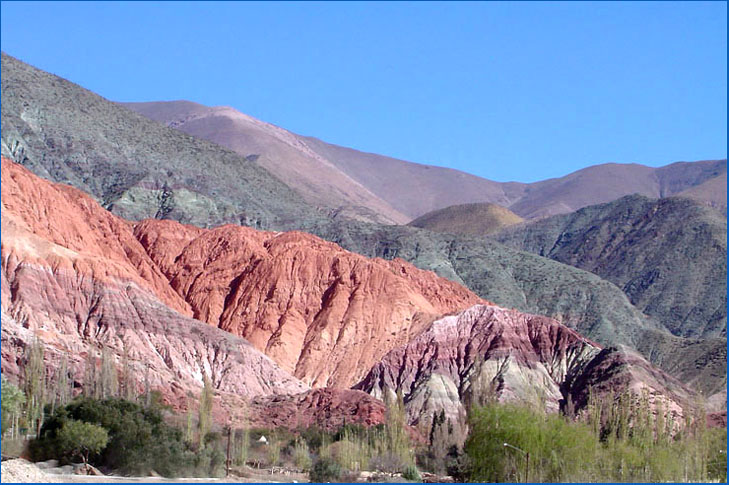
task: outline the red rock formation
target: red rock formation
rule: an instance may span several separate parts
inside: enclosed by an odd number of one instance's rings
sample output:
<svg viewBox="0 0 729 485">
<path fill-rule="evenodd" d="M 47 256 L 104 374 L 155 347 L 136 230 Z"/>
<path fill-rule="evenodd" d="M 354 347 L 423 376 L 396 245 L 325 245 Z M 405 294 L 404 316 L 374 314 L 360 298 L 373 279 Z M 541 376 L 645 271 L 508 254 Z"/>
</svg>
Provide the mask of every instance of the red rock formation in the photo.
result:
<svg viewBox="0 0 729 485">
<path fill-rule="evenodd" d="M 398 390 L 403 393 L 410 422 L 416 424 L 443 409 L 451 418 L 456 418 L 461 409 L 462 401 L 472 398 L 474 382 L 479 382 L 480 394 L 487 393 L 501 401 L 531 402 L 542 406 L 548 411 L 556 411 L 570 398 L 578 408 L 585 407 L 590 387 L 598 397 L 629 388 L 636 392 L 645 387 L 655 399 L 664 399 L 664 407 L 680 418 L 683 405 L 690 394 L 679 382 L 654 368 L 636 355 L 615 349 L 601 350 L 599 346 L 550 318 L 526 314 L 493 306 L 476 305 L 457 315 L 443 318 L 433 323 L 431 327 L 407 344 L 389 352 L 356 387 L 379 397 L 384 393 Z"/>
<path fill-rule="evenodd" d="M 63 270 L 92 277 L 97 281 L 121 280 L 134 283 L 154 293 L 160 300 L 171 308 L 185 315 L 191 315 L 189 306 L 169 286 L 168 281 L 135 238 L 130 224 L 100 207 L 91 197 L 72 187 L 49 182 L 36 176 L 20 165 L 2 158 L 2 234 L 3 268 L 5 273 L 17 271 L 21 261 L 23 265 L 48 263 L 56 271 Z M 46 296 L 64 298 L 59 291 Z"/>
<path fill-rule="evenodd" d="M 436 316 L 464 308 L 482 300 L 461 286 L 399 260 L 369 259 L 346 251 L 334 244 L 304 233 L 272 233 L 231 225 L 209 230 L 202 230 L 169 221 L 146 220 L 136 225 L 135 234 L 157 265 L 169 279 L 172 287 L 190 304 L 195 317 L 245 338 L 298 377 L 313 386 L 349 387 L 363 377 L 369 368 L 390 349 L 405 343 L 424 329 Z"/>
<path fill-rule="evenodd" d="M 188 391 L 198 394 L 204 373 L 211 377 L 217 390 L 244 396 L 299 392 L 308 388 L 254 348 L 246 341 L 181 314 L 190 312 L 188 305 L 169 286 L 168 281 L 135 238 L 130 224 L 113 216 L 82 192 L 39 179 L 19 165 L 2 159 L 2 358 L 3 374 L 17 381 L 24 348 L 37 336 L 45 342 L 47 363 L 53 373 L 64 353 L 68 355 L 77 385 L 82 385 L 85 358 L 88 352 L 97 352 L 102 345 L 108 346 L 119 364 L 124 345 L 128 347 L 139 391 L 148 364 L 151 387 L 162 389 L 169 403 L 179 404 Z"/>
<path fill-rule="evenodd" d="M 252 400 L 249 405 L 250 424 L 254 427 L 276 428 L 281 427 L 293 430 L 314 426 L 331 431 L 335 431 L 344 424 L 357 424 L 368 426 L 384 423 L 385 419 L 385 407 L 382 402 L 361 391 L 325 388 L 321 388 L 295 395 L 258 397 Z"/>
<path fill-rule="evenodd" d="M 315 386 L 329 385 L 347 387 L 359 380 L 384 353 L 416 336 L 438 315 L 464 308 L 481 300 L 463 287 L 401 261 L 371 260 L 345 251 L 335 245 L 303 233 L 276 234 L 232 225 L 206 230 L 167 221 L 148 220 L 133 224 L 113 216 L 81 191 L 40 179 L 21 166 L 2 159 L 2 308 L 17 323 L 42 334 L 78 356 L 86 352 L 86 345 L 103 341 L 119 350 L 122 341 L 137 332 L 151 332 L 162 338 L 169 321 L 181 328 L 194 324 L 185 314 L 245 338 L 288 370 Z M 194 346 L 179 329 L 180 340 L 169 344 Z M 175 353 L 163 345 L 158 354 Z M 185 373 L 199 377 L 199 369 Z M 188 355 L 185 365 L 195 366 Z"/>
</svg>

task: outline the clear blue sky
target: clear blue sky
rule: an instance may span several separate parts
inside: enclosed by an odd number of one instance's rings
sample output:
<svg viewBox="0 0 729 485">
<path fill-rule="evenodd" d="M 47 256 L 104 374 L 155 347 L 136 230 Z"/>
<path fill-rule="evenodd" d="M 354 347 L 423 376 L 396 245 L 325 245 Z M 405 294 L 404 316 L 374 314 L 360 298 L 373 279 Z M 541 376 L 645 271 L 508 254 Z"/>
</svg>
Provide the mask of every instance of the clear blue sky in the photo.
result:
<svg viewBox="0 0 729 485">
<path fill-rule="evenodd" d="M 496 180 L 532 181 L 562 175 L 589 165 L 606 162 L 639 163 L 656 166 L 682 160 L 725 158 L 727 142 L 727 13 L 726 2 L 646 3 L 317 3 L 2 3 L 2 50 L 26 62 L 68 79 L 115 101 L 139 101 L 186 99 L 209 105 L 226 105 L 301 134 L 316 136 L 330 142 L 419 162 L 452 167 Z"/>
</svg>

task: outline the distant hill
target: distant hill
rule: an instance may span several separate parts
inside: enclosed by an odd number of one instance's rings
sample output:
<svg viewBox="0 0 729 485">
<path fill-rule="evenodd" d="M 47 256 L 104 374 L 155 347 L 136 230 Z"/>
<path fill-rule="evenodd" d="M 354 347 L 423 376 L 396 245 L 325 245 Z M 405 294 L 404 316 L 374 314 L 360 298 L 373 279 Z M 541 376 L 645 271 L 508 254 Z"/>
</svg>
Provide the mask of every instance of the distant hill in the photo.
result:
<svg viewBox="0 0 729 485">
<path fill-rule="evenodd" d="M 303 196 L 308 202 L 341 215 L 374 222 L 393 223 L 405 223 L 410 219 L 371 192 L 366 187 L 343 172 L 327 160 L 308 148 L 304 139 L 283 129 L 256 119 L 227 107 L 209 107 L 186 101 L 160 103 L 122 103 L 122 105 L 152 119 L 184 132 L 231 149 L 265 168 Z"/>
<path fill-rule="evenodd" d="M 682 198 L 652 199 L 635 194 L 610 203 L 587 207 L 571 214 L 556 216 L 505 230 L 494 236 L 496 240 L 513 248 L 527 251 L 592 272 L 619 286 L 640 310 L 656 318 L 674 334 L 687 337 L 705 337 L 726 336 L 726 282 L 727 220 L 723 214 L 698 202 Z"/>
<path fill-rule="evenodd" d="M 508 207 L 514 212 L 527 219 L 539 218 L 574 211 L 587 206 L 608 202 L 627 195 L 638 194 L 654 198 L 665 197 L 677 194 L 695 186 L 696 198 L 702 197 L 707 187 L 698 187 L 712 179 L 726 175 L 726 160 L 695 162 L 679 162 L 657 168 L 649 167 L 637 164 L 605 164 L 588 167 L 563 177 L 538 182 L 530 185 L 521 199 Z M 712 188 L 713 195 L 705 197 L 726 199 L 726 183 L 718 185 Z"/>
<path fill-rule="evenodd" d="M 410 222 L 409 226 L 422 228 L 437 232 L 473 235 L 486 235 L 495 233 L 509 226 L 523 222 L 522 218 L 505 208 L 492 203 L 475 203 L 452 206 L 430 212 Z"/>
<path fill-rule="evenodd" d="M 562 177 L 529 184 L 514 182 L 500 183 L 453 169 L 410 162 L 327 143 L 316 138 L 301 136 L 251 117 L 229 107 L 207 107 L 186 101 L 166 102 L 127 103 L 123 105 L 148 117 L 189 134 L 218 143 L 255 160 L 314 204 L 365 221 L 392 223 L 403 223 L 442 208 L 469 203 L 492 203 L 507 208 L 522 218 L 531 219 L 570 212 L 589 205 L 607 202 L 635 193 L 653 197 L 669 196 L 706 182 L 726 172 L 726 160 L 670 164 L 659 169 L 636 164 L 606 164 L 593 166 Z M 697 187 L 695 197 L 726 200 L 726 184 L 713 186 Z"/>
<path fill-rule="evenodd" d="M 224 147 L 165 127 L 63 79 L 37 69 L 3 53 L 2 58 L 2 155 L 24 165 L 44 178 L 72 185 L 92 195 L 106 208 L 127 219 L 136 220 L 150 217 L 175 219 L 182 222 L 207 227 L 232 222 L 260 228 L 275 228 L 286 221 L 326 217 L 307 203 L 295 192 L 256 163 Z"/>
<path fill-rule="evenodd" d="M 685 197 L 704 202 L 708 205 L 719 210 L 726 216 L 727 214 L 727 175 L 725 172 L 700 184 L 696 185 L 677 193 L 676 195 Z"/>
</svg>

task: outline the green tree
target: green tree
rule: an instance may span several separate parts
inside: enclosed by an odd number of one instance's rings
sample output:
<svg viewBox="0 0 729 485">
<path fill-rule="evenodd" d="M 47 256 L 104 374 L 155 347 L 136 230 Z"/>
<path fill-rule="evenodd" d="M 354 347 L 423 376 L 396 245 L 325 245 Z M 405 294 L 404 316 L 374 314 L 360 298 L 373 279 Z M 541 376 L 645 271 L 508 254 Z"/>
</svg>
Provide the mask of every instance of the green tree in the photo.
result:
<svg viewBox="0 0 729 485">
<path fill-rule="evenodd" d="M 297 468 L 303 471 L 307 471 L 310 470 L 312 462 L 308 446 L 304 440 L 300 438 L 298 438 L 295 443 L 293 452 L 293 456 L 294 462 Z"/>
<path fill-rule="evenodd" d="M 115 361 L 110 349 L 106 346 L 103 346 L 101 354 L 101 365 L 99 382 L 100 390 L 100 398 L 105 399 L 115 397 L 118 395 L 118 379 Z"/>
<path fill-rule="evenodd" d="M 97 361 L 95 349 L 89 347 L 85 363 L 84 380 L 83 393 L 86 398 L 99 398 L 99 392 L 97 369 Z"/>
<path fill-rule="evenodd" d="M 385 403 L 386 407 L 385 426 L 385 433 L 387 441 L 388 451 L 400 461 L 402 470 L 407 465 L 414 464 L 413 456 L 410 449 L 409 438 L 407 434 L 407 420 L 402 392 L 398 391 L 394 399 L 385 391 Z"/>
<path fill-rule="evenodd" d="M 198 418 L 199 448 L 201 449 L 205 447 L 205 436 L 210 430 L 212 418 L 213 392 L 211 381 L 206 374 L 203 377 L 203 388 L 200 396 Z"/>
<path fill-rule="evenodd" d="M 83 459 L 84 465 L 88 464 L 89 455 L 100 453 L 107 445 L 109 438 L 107 430 L 100 426 L 85 422 L 73 420 L 68 420 L 63 425 L 57 434 L 57 445 L 59 451 L 72 457 L 79 456 Z"/>
<path fill-rule="evenodd" d="M 71 387 L 72 383 L 69 374 L 70 375 L 68 354 L 64 353 L 58 370 L 56 376 L 55 382 L 54 405 L 57 400 L 58 405 L 63 406 L 69 402 L 71 398 Z M 52 409 L 52 413 L 55 409 L 55 404 Z"/>
<path fill-rule="evenodd" d="M 281 450 L 281 443 L 276 433 L 271 433 L 269 439 L 267 446 L 267 458 L 272 468 L 279 464 L 280 460 Z"/>
<path fill-rule="evenodd" d="M 130 360 L 128 344 L 124 340 L 122 358 L 122 369 L 121 382 L 120 397 L 129 401 L 133 401 L 135 397 L 135 381 L 132 366 Z"/>
<path fill-rule="evenodd" d="M 342 474 L 341 466 L 334 460 L 328 457 L 320 457 L 314 464 L 309 474 L 309 478 L 312 483 L 317 482 L 321 483 L 328 482 L 334 482 L 339 480 Z"/>
<path fill-rule="evenodd" d="M 511 404 L 494 404 L 473 408 L 470 418 L 471 432 L 465 446 L 472 469 L 471 480 L 492 482 L 523 481 L 527 479 L 526 453 L 530 454 L 528 481 L 555 482 L 570 480 L 590 481 L 599 448 L 599 440 L 587 425 L 569 422 L 559 415 L 546 415 L 526 406 Z M 522 451 L 513 450 L 512 446 Z"/>
<path fill-rule="evenodd" d="M 102 401 L 80 397 L 63 407 L 58 408 L 54 414 L 47 419 L 42 429 L 40 438 L 30 443 L 30 453 L 35 462 L 51 459 L 64 459 L 65 456 L 58 453 L 58 433 L 67 421 L 75 420 L 98 425 L 106 429 L 109 436 L 109 443 L 99 456 L 92 460 L 92 464 L 105 466 L 125 474 L 144 474 L 154 470 L 162 475 L 171 477 L 194 473 L 193 467 L 194 455 L 184 443 L 181 430 L 171 427 L 164 422 L 161 409 L 144 408 L 141 404 L 118 399 L 110 399 Z"/>
<path fill-rule="evenodd" d="M 11 426 L 16 434 L 20 419 L 20 415 L 26 400 L 25 394 L 19 388 L 2 377 L 2 428 L 3 434 Z"/>
<path fill-rule="evenodd" d="M 39 433 L 43 420 L 43 410 L 45 402 L 46 372 L 44 360 L 45 349 L 43 344 L 37 336 L 33 342 L 26 350 L 26 354 L 24 370 L 24 387 L 26 398 L 26 415 L 28 422 L 29 428 L 34 429 Z"/>
</svg>

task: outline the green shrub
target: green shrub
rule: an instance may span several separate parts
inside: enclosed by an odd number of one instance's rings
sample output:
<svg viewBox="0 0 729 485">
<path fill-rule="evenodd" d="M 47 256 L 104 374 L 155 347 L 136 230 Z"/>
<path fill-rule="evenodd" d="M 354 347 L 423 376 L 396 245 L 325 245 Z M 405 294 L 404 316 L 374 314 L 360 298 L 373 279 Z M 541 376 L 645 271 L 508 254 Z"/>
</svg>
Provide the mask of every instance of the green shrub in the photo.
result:
<svg viewBox="0 0 729 485">
<path fill-rule="evenodd" d="M 105 428 L 89 423 L 73 420 L 67 420 L 60 429 L 57 434 L 57 451 L 72 457 L 79 456 L 83 459 L 84 465 L 88 463 L 89 455 L 94 455 L 99 453 L 107 446 L 108 440 L 108 434 Z"/>
<path fill-rule="evenodd" d="M 513 481 L 525 481 L 528 473 L 528 481 L 558 482 L 568 480 L 590 481 L 590 473 L 597 458 L 600 444 L 597 437 L 587 425 L 569 422 L 557 415 L 546 415 L 528 407 L 511 404 L 490 404 L 473 410 L 470 418 L 471 432 L 465 446 L 465 451 L 470 456 L 471 479 L 478 481 L 500 482 Z M 530 454 L 529 468 L 527 471 L 526 452 Z M 511 445 L 505 448 L 504 443 Z"/>
<path fill-rule="evenodd" d="M 532 482 L 675 482 L 717 480 L 726 480 L 726 430 L 707 430 L 701 410 L 675 437 L 667 432 L 653 432 L 667 428 L 658 407 L 657 418 L 652 418 L 650 413 L 630 415 L 630 406 L 614 421 L 608 432 L 600 427 L 573 421 L 561 415 L 548 415 L 516 404 L 489 404 L 473 409 L 469 418 L 471 430 L 464 449 L 468 457 L 465 470 L 469 481 L 503 482 L 508 481 L 523 481 L 527 480 L 526 452 L 529 452 L 528 480 Z M 504 446 L 505 442 L 523 451 Z M 643 416 L 644 424 L 634 416 Z"/>
<path fill-rule="evenodd" d="M 319 458 L 314 464 L 309 474 L 310 482 L 334 482 L 339 480 L 342 474 L 341 468 L 337 462 L 330 458 Z"/>
<path fill-rule="evenodd" d="M 407 480 L 420 482 L 421 478 L 420 474 L 416 466 L 412 465 L 408 465 L 405 469 L 402 474 L 403 478 Z"/>
<path fill-rule="evenodd" d="M 304 471 L 307 471 L 311 469 L 312 462 L 310 454 L 309 449 L 305 441 L 301 439 L 297 439 L 294 445 L 293 452 L 293 456 L 294 462 L 297 468 Z"/>
<path fill-rule="evenodd" d="M 119 399 L 109 399 L 101 401 L 88 398 L 80 398 L 59 409 L 44 422 L 39 438 L 31 442 L 30 451 L 32 457 L 36 460 L 58 459 L 63 462 L 67 462 L 68 456 L 58 451 L 59 433 L 68 421 L 73 420 L 100 425 L 107 431 L 109 439 L 108 445 L 99 455 L 91 459 L 92 464 L 126 474 L 146 474 L 153 470 L 164 476 L 174 477 L 193 473 L 190 463 L 194 462 L 194 452 L 184 443 L 181 431 L 166 424 L 159 409 L 145 408 L 136 403 Z"/>
</svg>

